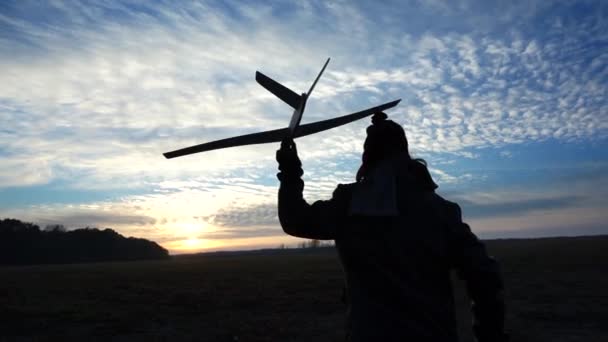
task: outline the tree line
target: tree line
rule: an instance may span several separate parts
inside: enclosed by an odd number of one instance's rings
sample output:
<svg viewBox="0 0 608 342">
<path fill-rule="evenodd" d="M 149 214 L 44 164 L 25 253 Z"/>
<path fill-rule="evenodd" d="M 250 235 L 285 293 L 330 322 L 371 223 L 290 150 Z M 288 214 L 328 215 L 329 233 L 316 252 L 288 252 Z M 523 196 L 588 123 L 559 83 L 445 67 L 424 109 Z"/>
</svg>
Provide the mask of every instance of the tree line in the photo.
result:
<svg viewBox="0 0 608 342">
<path fill-rule="evenodd" d="M 315 239 L 310 239 L 308 240 L 299 242 L 298 244 L 293 247 L 303 249 L 308 248 L 312 248 L 331 247 L 335 246 L 335 242 L 333 240 L 331 241 L 323 241 Z M 287 249 L 291 247 L 284 243 L 283 243 L 276 248 L 281 249 Z"/>
<path fill-rule="evenodd" d="M 165 259 L 169 257 L 168 251 L 156 243 L 142 238 L 125 237 L 111 229 L 83 228 L 71 230 L 66 230 L 62 225 L 51 225 L 42 229 L 37 225 L 14 219 L 0 220 L 0 265 L 15 265 L 113 261 L 130 260 Z"/>
</svg>

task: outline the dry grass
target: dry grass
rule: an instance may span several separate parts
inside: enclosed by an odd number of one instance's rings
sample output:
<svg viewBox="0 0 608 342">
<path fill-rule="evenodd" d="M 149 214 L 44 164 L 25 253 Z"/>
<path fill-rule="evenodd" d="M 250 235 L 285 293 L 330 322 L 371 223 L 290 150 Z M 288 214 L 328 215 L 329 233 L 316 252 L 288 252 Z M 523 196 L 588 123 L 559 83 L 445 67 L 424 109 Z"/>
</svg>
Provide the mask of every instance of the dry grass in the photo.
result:
<svg viewBox="0 0 608 342">
<path fill-rule="evenodd" d="M 304 253 L 288 252 L 274 255 L 237 255 L 181 257 L 166 261 L 15 267 L 0 268 L 0 341 L 88 340 L 157 341 L 342 341 L 344 307 L 340 300 L 343 282 L 341 270 L 334 252 L 326 248 Z M 515 341 L 608 341 L 608 237 L 491 241 L 488 249 L 502 261 L 508 290 L 508 327 Z M 470 341 L 468 305 L 460 284 L 456 285 L 463 341 Z"/>
</svg>

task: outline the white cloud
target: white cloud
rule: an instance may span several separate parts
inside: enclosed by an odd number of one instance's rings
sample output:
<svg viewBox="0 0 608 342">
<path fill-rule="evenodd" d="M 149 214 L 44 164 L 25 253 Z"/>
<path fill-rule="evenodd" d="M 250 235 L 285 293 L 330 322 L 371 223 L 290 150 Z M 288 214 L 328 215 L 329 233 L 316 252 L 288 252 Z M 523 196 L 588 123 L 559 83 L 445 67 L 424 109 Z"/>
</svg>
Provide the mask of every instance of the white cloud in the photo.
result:
<svg viewBox="0 0 608 342">
<path fill-rule="evenodd" d="M 0 188 L 7 187 L 13 187 L 39 185 L 48 183 L 53 177 L 52 170 L 48 167 L 49 163 L 49 159 L 27 158 L 22 157 L 20 158 L 14 158 L 4 161 L 0 164 Z"/>
</svg>

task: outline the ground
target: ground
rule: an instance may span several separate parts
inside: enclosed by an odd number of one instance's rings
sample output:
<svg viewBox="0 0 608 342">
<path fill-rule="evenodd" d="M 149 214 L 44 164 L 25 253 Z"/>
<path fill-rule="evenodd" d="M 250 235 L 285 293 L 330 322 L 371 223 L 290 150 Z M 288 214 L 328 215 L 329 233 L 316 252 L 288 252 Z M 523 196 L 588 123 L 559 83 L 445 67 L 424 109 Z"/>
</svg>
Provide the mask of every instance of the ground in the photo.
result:
<svg viewBox="0 0 608 342">
<path fill-rule="evenodd" d="M 0 341 L 44 341 L 48 340 L 79 341 L 113 340 L 122 341 L 343 341 L 344 307 L 341 301 L 343 281 L 340 266 L 333 249 L 322 248 L 302 251 L 291 250 L 253 254 L 182 256 L 163 261 L 11 267 L 0 267 Z M 506 283 L 508 312 L 507 327 L 515 341 L 604 341 L 608 341 L 608 237 L 587 237 L 554 239 L 489 241 L 488 250 L 502 262 Z M 468 302 L 462 290 L 462 284 L 457 283 L 455 288 L 462 341 L 471 341 Z"/>
</svg>

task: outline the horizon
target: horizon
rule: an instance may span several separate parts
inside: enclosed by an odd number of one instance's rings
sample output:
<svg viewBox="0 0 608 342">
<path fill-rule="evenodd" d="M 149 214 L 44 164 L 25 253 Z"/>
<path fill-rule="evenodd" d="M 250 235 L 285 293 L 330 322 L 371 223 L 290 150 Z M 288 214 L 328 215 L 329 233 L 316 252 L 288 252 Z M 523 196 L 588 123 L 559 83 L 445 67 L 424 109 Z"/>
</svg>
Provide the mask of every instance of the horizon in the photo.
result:
<svg viewBox="0 0 608 342">
<path fill-rule="evenodd" d="M 307 90 L 327 56 L 332 59 L 309 100 L 301 124 L 332 118 L 401 98 L 401 103 L 386 114 L 404 127 L 413 157 L 425 159 L 442 196 L 461 205 L 465 222 L 482 239 L 601 235 L 608 234 L 608 5 L 601 1 L 520 1 L 492 4 L 482 1 L 432 1 L 386 3 L 309 1 L 292 4 L 205 1 L 189 3 L 139 3 L 128 1 L 92 4 L 78 1 L 39 4 L 14 1 L 0 3 L 0 156 L 0 218 L 14 218 L 41 226 L 61 224 L 70 229 L 85 227 L 111 228 L 123 235 L 149 239 L 168 249 L 171 255 L 221 250 L 273 248 L 282 244 L 295 245 L 303 240 L 284 235 L 278 221 L 276 206 L 278 186 L 275 153 L 280 143 L 232 148 L 166 160 L 161 153 L 200 143 L 287 126 L 292 110 L 254 81 L 256 69 L 298 92 Z M 353 183 L 370 118 L 296 140 L 304 171 L 306 201 L 329 199 L 338 183 Z"/>
<path fill-rule="evenodd" d="M 335 244 L 334 240 L 316 240 L 321 242 L 316 246 L 311 246 L 310 242 L 315 239 L 305 239 L 299 238 L 294 240 L 292 244 L 288 244 L 282 243 L 278 245 L 246 245 L 242 248 L 234 248 L 228 249 L 224 248 L 197 250 L 186 250 L 169 252 L 169 256 L 183 256 L 205 254 L 225 253 L 244 253 L 271 250 L 284 250 L 289 249 L 291 250 L 317 248 L 335 248 Z M 520 236 L 516 234 L 508 237 L 496 237 L 484 238 L 480 237 L 480 240 L 486 242 L 510 240 L 527 240 L 550 239 L 587 238 L 608 237 L 608 233 L 597 233 L 599 234 L 575 235 L 540 235 L 536 236 L 524 235 Z M 82 229 L 88 230 L 89 229 L 102 231 L 108 229 L 117 231 L 111 227 L 82 227 L 67 229 L 62 225 L 58 224 L 57 226 L 37 227 L 42 231 L 48 231 L 49 229 L 58 228 L 64 232 Z M 126 238 L 142 238 L 137 236 L 123 236 Z M 13 218 L 0 218 L 0 220 L 7 219 L 19 219 Z M 27 224 L 31 224 L 33 222 L 28 222 L 20 221 Z M 153 240 L 148 240 L 154 242 Z"/>
</svg>

